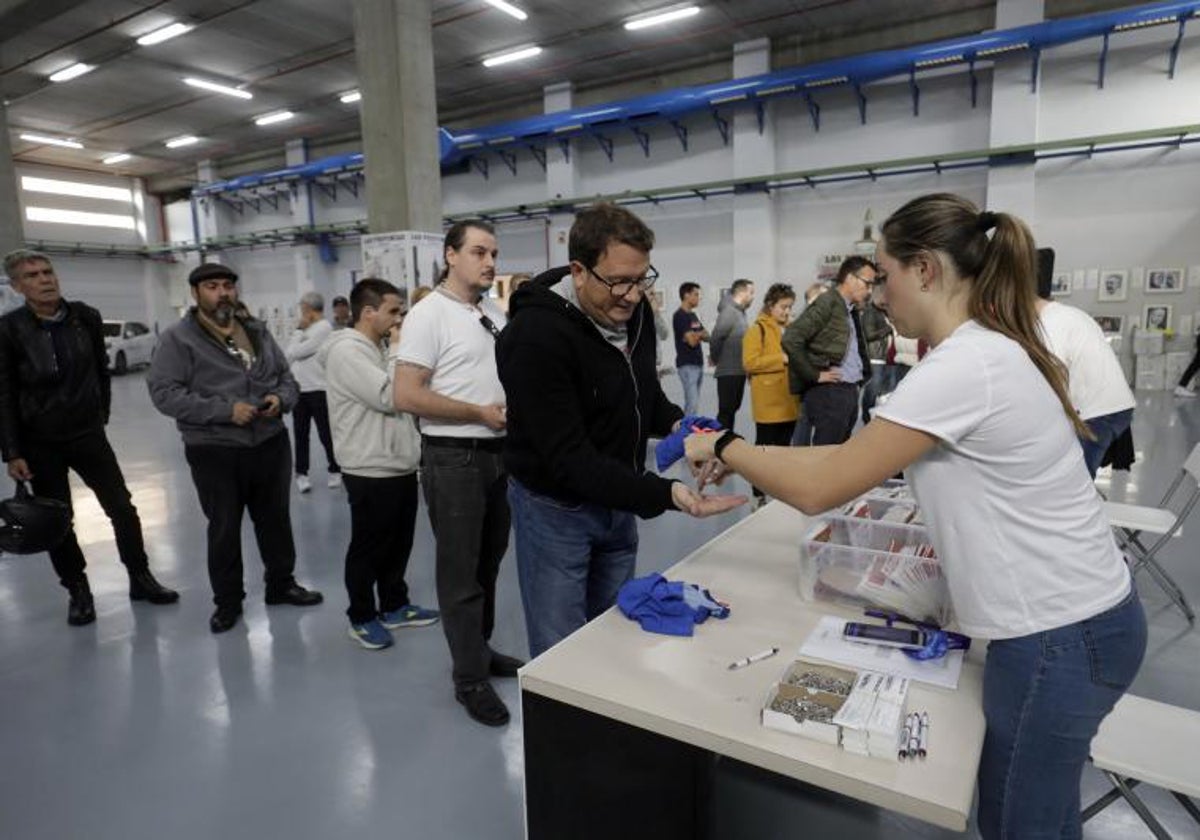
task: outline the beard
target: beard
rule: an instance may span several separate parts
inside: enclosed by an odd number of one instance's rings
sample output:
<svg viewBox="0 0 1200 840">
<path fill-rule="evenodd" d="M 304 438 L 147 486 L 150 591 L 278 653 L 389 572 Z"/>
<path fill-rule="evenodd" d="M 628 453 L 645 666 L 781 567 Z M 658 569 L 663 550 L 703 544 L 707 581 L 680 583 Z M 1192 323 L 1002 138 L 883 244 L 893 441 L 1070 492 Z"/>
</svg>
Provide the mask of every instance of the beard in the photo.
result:
<svg viewBox="0 0 1200 840">
<path fill-rule="evenodd" d="M 233 319 L 235 311 L 235 306 L 232 302 L 226 301 L 220 301 L 210 310 L 207 313 L 212 320 L 219 326 L 223 328 L 229 326 Z"/>
</svg>

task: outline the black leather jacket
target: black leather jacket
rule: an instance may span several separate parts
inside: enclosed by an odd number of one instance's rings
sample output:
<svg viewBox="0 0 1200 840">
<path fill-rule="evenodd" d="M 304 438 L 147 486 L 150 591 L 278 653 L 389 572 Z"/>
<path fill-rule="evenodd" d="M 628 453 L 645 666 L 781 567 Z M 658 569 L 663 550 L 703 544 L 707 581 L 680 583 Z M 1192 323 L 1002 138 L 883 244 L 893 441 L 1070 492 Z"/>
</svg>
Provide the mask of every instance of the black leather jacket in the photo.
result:
<svg viewBox="0 0 1200 840">
<path fill-rule="evenodd" d="M 58 324 L 42 321 L 25 305 L 0 318 L 0 444 L 5 462 L 25 457 L 22 444 L 69 440 L 104 426 L 108 419 L 111 401 L 110 382 L 100 312 L 86 304 L 64 301 L 67 316 Z"/>
</svg>

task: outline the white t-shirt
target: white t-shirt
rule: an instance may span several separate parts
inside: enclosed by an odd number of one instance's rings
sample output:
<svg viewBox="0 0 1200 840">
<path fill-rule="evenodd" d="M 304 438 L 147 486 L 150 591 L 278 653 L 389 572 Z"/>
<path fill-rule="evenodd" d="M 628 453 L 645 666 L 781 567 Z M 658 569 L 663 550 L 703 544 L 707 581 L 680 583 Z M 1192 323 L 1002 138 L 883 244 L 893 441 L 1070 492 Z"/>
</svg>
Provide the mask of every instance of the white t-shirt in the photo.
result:
<svg viewBox="0 0 1200 840">
<path fill-rule="evenodd" d="M 1069 392 L 1071 400 L 1082 418 L 1086 420 L 1133 408 L 1136 402 L 1115 354 L 1105 339 L 1100 327 L 1092 317 L 1080 309 L 1056 302 L 1049 302 L 1040 313 L 1042 332 L 1048 347 L 1067 367 L 1069 374 Z"/>
<path fill-rule="evenodd" d="M 1130 591 L 1130 576 L 1113 537 L 1101 500 L 1086 470 L 1076 433 L 1052 389 L 1018 343 L 968 320 L 913 368 L 876 416 L 933 435 L 941 442 L 907 470 L 945 572 L 957 618 L 964 632 L 976 638 L 997 639 L 1017 637 L 1063 626 L 1091 617 L 1119 603 Z"/>
<path fill-rule="evenodd" d="M 505 394 L 498 376 L 495 355 L 495 337 L 482 323 L 477 309 L 440 292 L 426 296 L 412 309 L 404 320 L 396 359 L 431 369 L 430 389 L 435 393 L 460 401 L 479 405 L 506 404 Z M 420 418 L 421 433 L 437 436 L 469 438 L 503 437 L 504 433 L 494 431 L 482 424 Z M 492 300 L 485 298 L 480 301 L 480 308 L 499 330 L 506 325 L 506 315 Z"/>
</svg>

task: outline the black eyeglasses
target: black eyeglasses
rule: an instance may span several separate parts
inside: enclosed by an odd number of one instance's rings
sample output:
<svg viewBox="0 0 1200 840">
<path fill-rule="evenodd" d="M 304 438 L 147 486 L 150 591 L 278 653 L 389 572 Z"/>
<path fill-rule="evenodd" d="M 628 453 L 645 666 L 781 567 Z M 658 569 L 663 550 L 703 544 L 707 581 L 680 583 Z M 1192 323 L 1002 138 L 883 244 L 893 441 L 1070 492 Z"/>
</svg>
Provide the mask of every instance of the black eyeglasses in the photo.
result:
<svg viewBox="0 0 1200 840">
<path fill-rule="evenodd" d="M 887 275 L 883 272 L 878 272 L 873 280 L 856 273 L 852 275 L 864 283 L 869 287 L 873 287 L 883 285 L 886 283 Z"/>
<path fill-rule="evenodd" d="M 600 282 L 607 287 L 613 296 L 619 298 L 625 297 L 632 289 L 637 288 L 643 293 L 649 291 L 658 279 L 659 275 L 655 268 L 651 264 L 646 274 L 639 278 L 630 280 L 628 279 L 608 280 L 589 266 L 587 270 Z"/>
</svg>

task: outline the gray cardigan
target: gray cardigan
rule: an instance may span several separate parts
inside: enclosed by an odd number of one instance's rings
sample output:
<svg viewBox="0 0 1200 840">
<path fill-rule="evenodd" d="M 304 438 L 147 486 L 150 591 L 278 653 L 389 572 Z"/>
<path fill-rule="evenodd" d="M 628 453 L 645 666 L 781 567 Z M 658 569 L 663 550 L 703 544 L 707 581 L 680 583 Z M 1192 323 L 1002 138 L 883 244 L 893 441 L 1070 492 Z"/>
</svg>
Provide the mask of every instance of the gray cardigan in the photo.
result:
<svg viewBox="0 0 1200 840">
<path fill-rule="evenodd" d="M 286 430 L 282 418 L 259 417 L 244 427 L 232 423 L 232 409 L 235 401 L 259 405 L 267 395 L 274 394 L 280 399 L 283 412 L 290 411 L 298 400 L 298 388 L 292 376 L 285 356 L 262 322 L 249 317 L 242 322 L 255 349 L 255 359 L 249 370 L 198 323 L 194 307 L 183 319 L 162 332 L 146 379 L 152 402 L 159 411 L 175 419 L 185 444 L 242 447 L 255 446 Z"/>
<path fill-rule="evenodd" d="M 727 299 L 721 308 L 710 339 L 710 353 L 715 362 L 715 376 L 738 376 L 745 375 L 742 360 L 742 340 L 748 324 L 746 310 Z"/>
</svg>

